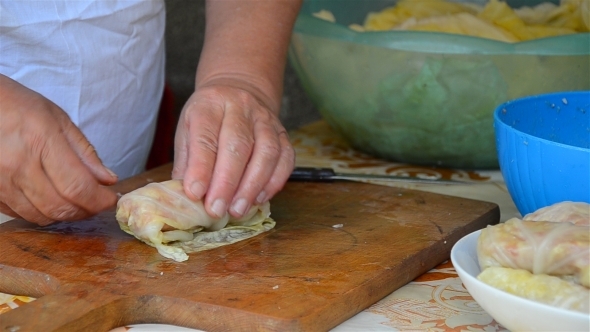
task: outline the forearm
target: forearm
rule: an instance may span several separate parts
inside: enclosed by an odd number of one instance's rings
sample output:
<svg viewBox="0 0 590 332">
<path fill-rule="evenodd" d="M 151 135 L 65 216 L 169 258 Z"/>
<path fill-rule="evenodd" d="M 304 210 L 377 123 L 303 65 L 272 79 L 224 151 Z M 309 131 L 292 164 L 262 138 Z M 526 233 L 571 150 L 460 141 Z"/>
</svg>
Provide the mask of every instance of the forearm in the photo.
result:
<svg viewBox="0 0 590 332">
<path fill-rule="evenodd" d="M 196 78 L 196 84 L 197 88 L 219 83 L 232 85 L 244 89 L 253 94 L 266 106 L 276 113 L 280 110 L 284 70 L 288 45 L 292 28 L 301 4 L 301 0 L 208 0 L 206 6 L 206 24 L 205 41 Z"/>
</svg>

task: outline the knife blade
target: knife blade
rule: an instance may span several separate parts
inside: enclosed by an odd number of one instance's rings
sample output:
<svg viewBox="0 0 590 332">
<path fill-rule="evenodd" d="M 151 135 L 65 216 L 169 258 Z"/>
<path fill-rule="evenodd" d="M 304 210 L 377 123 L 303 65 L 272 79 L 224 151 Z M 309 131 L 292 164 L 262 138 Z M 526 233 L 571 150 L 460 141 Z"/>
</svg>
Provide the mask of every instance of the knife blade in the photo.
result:
<svg viewBox="0 0 590 332">
<path fill-rule="evenodd" d="M 331 168 L 300 167 L 296 167 L 291 174 L 288 181 L 330 182 L 337 180 L 347 180 L 351 181 L 368 180 L 390 181 L 422 183 L 437 184 L 470 184 L 470 182 L 435 178 L 426 178 L 407 176 L 372 174 L 340 173 L 336 172 Z"/>
</svg>

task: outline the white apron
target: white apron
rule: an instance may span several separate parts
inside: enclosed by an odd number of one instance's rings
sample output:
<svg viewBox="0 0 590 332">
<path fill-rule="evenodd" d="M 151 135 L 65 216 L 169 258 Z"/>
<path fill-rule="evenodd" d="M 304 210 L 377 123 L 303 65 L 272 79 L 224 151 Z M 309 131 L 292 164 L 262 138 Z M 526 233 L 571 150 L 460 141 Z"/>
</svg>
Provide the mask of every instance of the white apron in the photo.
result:
<svg viewBox="0 0 590 332">
<path fill-rule="evenodd" d="M 138 0 L 111 1 L 107 0 L 48 0 L 42 1 L 0 0 L 0 73 L 9 77 L 45 96 L 63 109 L 94 146 L 103 162 L 122 179 L 143 171 L 152 142 L 158 110 L 164 83 L 164 42 L 165 10 L 163 0 L 146 1 Z"/>
</svg>

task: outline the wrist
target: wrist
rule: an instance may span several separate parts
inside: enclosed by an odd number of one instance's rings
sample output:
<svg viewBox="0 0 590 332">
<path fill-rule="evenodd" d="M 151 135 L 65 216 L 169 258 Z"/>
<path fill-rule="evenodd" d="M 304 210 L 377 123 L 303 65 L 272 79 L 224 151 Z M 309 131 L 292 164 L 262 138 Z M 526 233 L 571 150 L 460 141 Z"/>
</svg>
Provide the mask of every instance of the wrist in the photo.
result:
<svg viewBox="0 0 590 332">
<path fill-rule="evenodd" d="M 228 87 L 238 89 L 246 92 L 253 96 L 261 105 L 267 108 L 277 115 L 279 114 L 281 106 L 282 86 L 278 89 L 271 83 L 261 77 L 257 77 L 253 75 L 243 74 L 235 74 L 219 73 L 196 81 L 196 90 L 209 87 Z"/>
</svg>

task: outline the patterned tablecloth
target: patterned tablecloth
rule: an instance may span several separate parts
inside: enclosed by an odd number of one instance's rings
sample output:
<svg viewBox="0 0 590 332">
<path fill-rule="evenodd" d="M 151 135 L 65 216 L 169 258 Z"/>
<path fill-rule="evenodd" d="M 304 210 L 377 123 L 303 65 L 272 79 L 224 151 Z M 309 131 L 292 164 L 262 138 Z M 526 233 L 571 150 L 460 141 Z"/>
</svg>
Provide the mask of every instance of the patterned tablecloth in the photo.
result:
<svg viewBox="0 0 590 332">
<path fill-rule="evenodd" d="M 476 303 L 463 286 L 451 263 L 447 261 L 396 291 L 335 328 L 333 332 L 361 331 L 365 332 L 378 331 L 460 331 L 483 332 L 506 331 Z M 296 150 L 298 166 L 331 167 L 337 172 L 406 175 L 434 178 L 455 179 L 470 182 L 469 184 L 428 184 L 420 183 L 372 181 L 382 185 L 396 186 L 492 202 L 500 206 L 502 222 L 519 214 L 507 191 L 499 170 L 485 171 L 471 171 L 444 169 L 395 163 L 378 159 L 354 150 L 323 121 L 318 121 L 291 133 L 291 140 Z M 160 331 L 196 331 L 191 329 L 155 324 L 144 324 L 121 327 L 110 332 L 130 331 L 135 332 Z M 35 299 L 25 297 L 0 293 L 0 314 L 24 304 Z"/>
</svg>

